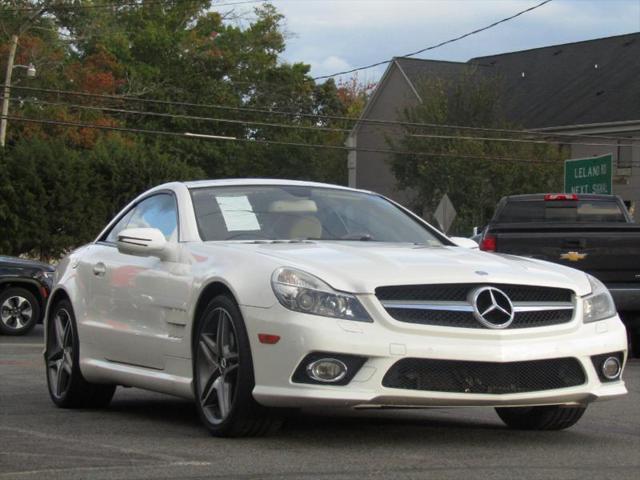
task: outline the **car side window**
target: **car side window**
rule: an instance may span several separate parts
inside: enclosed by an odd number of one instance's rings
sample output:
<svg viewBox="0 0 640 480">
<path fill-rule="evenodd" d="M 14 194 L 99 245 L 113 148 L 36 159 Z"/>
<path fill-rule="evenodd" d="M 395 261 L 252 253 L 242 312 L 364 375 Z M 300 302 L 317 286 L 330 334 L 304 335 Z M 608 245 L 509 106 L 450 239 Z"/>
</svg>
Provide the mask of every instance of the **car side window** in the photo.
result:
<svg viewBox="0 0 640 480">
<path fill-rule="evenodd" d="M 111 229 L 106 236 L 105 242 L 115 243 L 120 232 L 127 228 L 157 228 L 164 234 L 167 241 L 177 241 L 177 208 L 175 200 L 173 196 L 169 194 L 159 194 L 148 198 L 139 203 L 122 217 Z"/>
<path fill-rule="evenodd" d="M 117 240 L 118 235 L 121 231 L 125 229 L 131 218 L 135 210 L 132 208 L 114 225 L 106 236 L 105 240 L 106 242 L 115 243 Z"/>
<path fill-rule="evenodd" d="M 139 203 L 135 208 L 126 228 L 155 228 L 160 230 L 168 241 L 177 241 L 177 208 L 175 200 L 173 196 L 169 194 L 159 194 L 148 198 Z"/>
</svg>

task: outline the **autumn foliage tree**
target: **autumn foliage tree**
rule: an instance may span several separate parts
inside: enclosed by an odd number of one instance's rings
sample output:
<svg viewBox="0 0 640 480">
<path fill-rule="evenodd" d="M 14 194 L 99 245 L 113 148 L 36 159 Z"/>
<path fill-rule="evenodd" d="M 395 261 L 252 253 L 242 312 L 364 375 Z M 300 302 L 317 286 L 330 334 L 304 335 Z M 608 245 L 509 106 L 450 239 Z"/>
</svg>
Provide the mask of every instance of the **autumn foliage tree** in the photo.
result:
<svg viewBox="0 0 640 480">
<path fill-rule="evenodd" d="M 308 64 L 282 62 L 285 43 L 282 15 L 269 3 L 256 7 L 248 20 L 236 21 L 238 14 L 229 7 L 216 8 L 216 3 L 208 0 L 129 1 L 53 0 L 14 0 L 0 3 L 0 71 L 4 71 L 11 35 L 20 34 L 16 62 L 35 65 L 38 71 L 36 79 L 27 79 L 22 71 L 15 71 L 10 114 L 23 120 L 11 119 L 7 144 L 0 166 L 0 219 L 6 235 L 0 242 L 0 253 L 25 254 L 51 258 L 93 237 L 108 218 L 136 194 L 165 180 L 254 176 L 310 179 L 346 183 L 346 151 L 338 149 L 325 149 L 317 146 L 342 146 L 351 123 L 330 117 L 357 117 L 368 93 L 356 82 L 318 84 L 311 78 Z M 193 133 L 228 137 L 236 140 L 197 140 L 184 134 Z M 84 95 L 59 93 L 76 91 Z"/>
</svg>

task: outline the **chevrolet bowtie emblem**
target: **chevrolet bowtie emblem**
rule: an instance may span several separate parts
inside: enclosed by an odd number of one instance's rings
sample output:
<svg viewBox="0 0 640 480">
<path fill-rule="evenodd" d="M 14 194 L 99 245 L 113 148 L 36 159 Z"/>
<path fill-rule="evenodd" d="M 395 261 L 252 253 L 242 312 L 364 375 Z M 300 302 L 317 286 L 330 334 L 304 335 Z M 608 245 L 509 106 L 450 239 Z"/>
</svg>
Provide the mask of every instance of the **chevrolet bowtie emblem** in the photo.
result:
<svg viewBox="0 0 640 480">
<path fill-rule="evenodd" d="M 587 253 L 581 253 L 573 251 L 572 251 L 565 253 L 561 254 L 560 258 L 564 260 L 566 260 L 574 262 L 581 260 L 582 260 L 587 257 Z"/>
</svg>

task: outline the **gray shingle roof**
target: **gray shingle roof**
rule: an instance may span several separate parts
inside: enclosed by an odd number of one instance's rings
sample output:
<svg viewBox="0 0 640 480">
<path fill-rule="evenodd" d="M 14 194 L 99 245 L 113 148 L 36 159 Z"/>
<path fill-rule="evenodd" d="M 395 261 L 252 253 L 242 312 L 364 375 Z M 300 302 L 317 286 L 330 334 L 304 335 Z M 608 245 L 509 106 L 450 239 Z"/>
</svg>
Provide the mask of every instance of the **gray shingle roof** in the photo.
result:
<svg viewBox="0 0 640 480">
<path fill-rule="evenodd" d="M 482 75 L 492 69 L 501 77 L 505 90 L 505 110 L 509 119 L 525 128 L 534 128 L 640 120 L 640 32 L 618 36 L 502 54 L 475 58 L 466 63 L 398 58 L 396 60 L 412 83 L 417 84 L 422 78 L 434 76 L 449 79 L 459 76 L 475 66 Z"/>
</svg>

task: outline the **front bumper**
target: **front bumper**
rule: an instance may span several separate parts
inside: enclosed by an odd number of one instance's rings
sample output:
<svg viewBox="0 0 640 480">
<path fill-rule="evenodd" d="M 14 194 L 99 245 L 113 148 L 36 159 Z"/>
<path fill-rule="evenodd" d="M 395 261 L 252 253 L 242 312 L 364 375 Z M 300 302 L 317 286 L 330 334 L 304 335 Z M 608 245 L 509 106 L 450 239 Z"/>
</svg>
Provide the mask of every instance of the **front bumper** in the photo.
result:
<svg viewBox="0 0 640 480">
<path fill-rule="evenodd" d="M 610 399 L 628 393 L 623 381 L 601 382 L 591 360 L 593 355 L 624 350 L 626 358 L 627 343 L 625 329 L 618 317 L 583 325 L 581 306 L 576 306 L 574 319 L 567 324 L 526 329 L 508 330 L 471 329 L 415 325 L 399 322 L 389 316 L 372 294 L 358 297 L 374 319 L 374 323 L 364 323 L 313 316 L 290 311 L 278 304 L 266 309 L 241 306 L 248 332 L 252 350 L 256 385 L 253 392 L 255 399 L 264 406 L 285 407 L 331 406 L 336 407 L 383 407 L 524 406 L 559 404 L 583 405 L 598 400 Z M 410 358 L 488 362 L 514 362 L 560 358 L 575 358 L 580 362 L 586 377 L 585 383 L 572 387 L 550 390 L 502 394 L 446 392 L 387 388 L 382 385 L 385 374 L 401 358 Z M 345 386 L 319 385 L 292 382 L 292 375 L 304 357 L 313 352 L 330 352 L 363 356 L 367 359 L 352 380 Z M 272 345 L 259 343 L 258 336 L 261 332 L 281 336 L 280 342 Z"/>
</svg>

